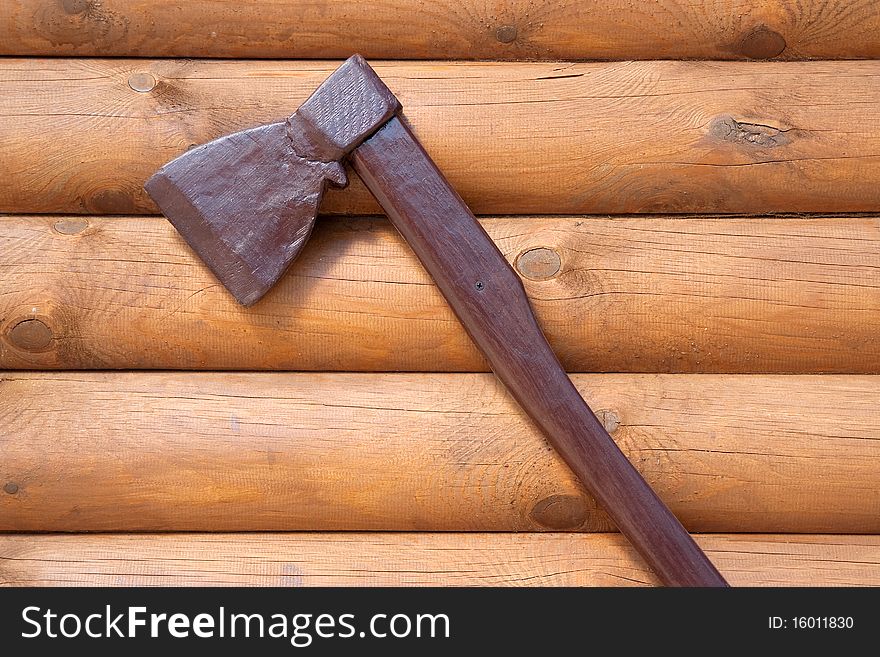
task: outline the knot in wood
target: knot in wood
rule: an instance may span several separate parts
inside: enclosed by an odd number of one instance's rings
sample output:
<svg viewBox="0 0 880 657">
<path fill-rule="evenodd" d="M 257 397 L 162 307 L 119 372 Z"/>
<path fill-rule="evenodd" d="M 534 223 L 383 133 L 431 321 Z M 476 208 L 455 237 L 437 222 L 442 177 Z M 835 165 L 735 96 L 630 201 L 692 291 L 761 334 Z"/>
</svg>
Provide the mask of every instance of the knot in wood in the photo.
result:
<svg viewBox="0 0 880 657">
<path fill-rule="evenodd" d="M 615 411 L 606 409 L 600 409 L 595 412 L 596 417 L 602 424 L 605 429 L 609 434 L 613 434 L 620 426 L 620 419 Z"/>
<path fill-rule="evenodd" d="M 519 273 L 526 278 L 533 280 L 547 280 L 557 275 L 561 268 L 561 257 L 553 250 L 546 247 L 536 247 L 523 252 L 517 259 L 516 264 Z"/>
<path fill-rule="evenodd" d="M 147 93 L 153 90 L 157 83 L 156 79 L 152 74 L 145 72 L 139 72 L 131 75 L 128 80 L 128 84 L 131 89 L 139 93 Z"/>
<path fill-rule="evenodd" d="M 28 319 L 17 323 L 13 326 L 8 335 L 10 342 L 15 346 L 23 350 L 30 351 L 41 351 L 46 349 L 52 344 L 53 336 L 51 329 L 43 321 L 36 319 Z"/>
<path fill-rule="evenodd" d="M 764 26 L 759 26 L 744 36 L 739 43 L 739 50 L 742 55 L 751 59 L 768 59 L 776 57 L 782 54 L 787 45 L 785 40 L 779 33 Z"/>
<path fill-rule="evenodd" d="M 74 15 L 84 13 L 89 7 L 89 0 L 62 0 L 61 3 L 63 10 L 70 15 Z"/>
<path fill-rule="evenodd" d="M 788 134 L 792 129 L 784 129 L 761 123 L 739 121 L 728 115 L 725 115 L 712 120 L 709 125 L 709 135 L 719 140 L 739 145 L 766 148 L 771 148 L 788 144 L 791 140 Z"/>
<path fill-rule="evenodd" d="M 56 232 L 65 235 L 74 235 L 80 233 L 86 229 L 89 225 L 87 220 L 80 218 L 65 218 L 56 222 L 53 227 Z"/>
<path fill-rule="evenodd" d="M 539 501 L 534 507 L 530 514 L 531 518 L 540 525 L 548 529 L 561 530 L 571 530 L 576 529 L 583 525 L 588 515 L 588 510 L 583 498 L 578 496 L 565 494 L 555 494 L 547 497 Z"/>
<path fill-rule="evenodd" d="M 502 43 L 511 43 L 516 40 L 518 33 L 516 26 L 508 24 L 498 27 L 495 33 L 495 36 L 498 41 Z"/>
</svg>

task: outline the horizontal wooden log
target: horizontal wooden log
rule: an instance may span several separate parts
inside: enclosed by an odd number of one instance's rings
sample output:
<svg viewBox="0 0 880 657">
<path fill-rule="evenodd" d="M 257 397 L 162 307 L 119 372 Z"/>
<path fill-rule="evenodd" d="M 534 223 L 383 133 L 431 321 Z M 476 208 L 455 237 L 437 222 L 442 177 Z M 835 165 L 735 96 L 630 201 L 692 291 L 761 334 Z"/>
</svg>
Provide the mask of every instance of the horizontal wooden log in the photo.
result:
<svg viewBox="0 0 880 657">
<path fill-rule="evenodd" d="M 387 63 L 375 62 L 377 71 L 400 98 L 415 131 L 464 199 L 480 214 L 558 214 L 658 212 L 871 212 L 880 204 L 880 61 L 763 63 L 725 62 L 527 63 Z M 160 165 L 190 148 L 220 135 L 288 116 L 335 67 L 337 62 L 198 60 L 5 59 L 0 64 L 4 100 L 0 118 L 0 212 L 155 213 L 156 209 L 141 186 Z M 358 180 L 349 189 L 330 193 L 323 209 L 338 213 L 377 213 L 378 207 Z"/>
<path fill-rule="evenodd" d="M 260 305 L 247 310 L 238 305 L 164 219 L 155 217 L 16 216 L 0 219 L 0 367 L 29 369 L 64 368 L 254 369 L 366 371 L 487 371 L 487 366 L 416 259 L 385 219 L 323 219 L 299 261 Z M 568 371 L 691 372 L 880 373 L 880 289 L 877 285 L 878 217 L 790 217 L 574 217 L 492 218 L 482 223 L 522 275 L 544 330 Z"/>
<path fill-rule="evenodd" d="M 495 379 L 486 374 L 5 373 L 0 388 L 0 531 L 321 530 L 540 530 L 605 531 L 614 529 Z M 880 426 L 877 415 L 880 379 L 868 376 L 576 375 L 573 380 L 637 468 L 691 531 L 880 533 Z"/>
<path fill-rule="evenodd" d="M 614 534 L 379 534 L 133 535 L 0 535 L 0 586 L 473 586 L 656 586 L 656 579 L 621 536 Z M 880 537 L 787 535 L 721 535 L 700 535 L 696 539 L 733 586 L 880 586 Z"/>
<path fill-rule="evenodd" d="M 516 0 L 500 3 L 483 0 L 435 0 L 428 6 L 416 0 L 373 0 L 364 3 L 347 0 L 280 0 L 248 4 L 235 0 L 202 0 L 196 3 L 167 0 L 5 0 L 5 18 L 0 24 L 0 55 L 195 57 L 339 58 L 358 52 L 373 58 L 438 59 L 606 59 L 877 58 L 880 53 L 880 8 L 870 0 L 841 2 L 810 0 L 795 3 L 778 0 L 759 0 L 748 3 L 722 3 L 712 0 L 654 0 L 634 3 L 621 0 L 563 3 L 550 0 Z"/>
</svg>

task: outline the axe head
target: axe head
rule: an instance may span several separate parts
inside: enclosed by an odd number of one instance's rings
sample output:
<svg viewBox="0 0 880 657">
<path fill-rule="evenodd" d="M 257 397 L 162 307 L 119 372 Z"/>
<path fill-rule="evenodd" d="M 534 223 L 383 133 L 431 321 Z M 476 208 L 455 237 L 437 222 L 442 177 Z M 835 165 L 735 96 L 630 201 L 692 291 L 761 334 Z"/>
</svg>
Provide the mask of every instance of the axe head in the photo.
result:
<svg viewBox="0 0 880 657">
<path fill-rule="evenodd" d="M 156 204 L 224 286 L 245 306 L 259 300 L 285 272 L 309 238 L 327 182 L 343 187 L 347 181 L 342 160 L 401 109 L 398 101 L 360 55 L 355 55 L 329 76 L 307 101 L 288 120 L 230 134 L 191 150 L 164 166 L 144 186 Z"/>
</svg>

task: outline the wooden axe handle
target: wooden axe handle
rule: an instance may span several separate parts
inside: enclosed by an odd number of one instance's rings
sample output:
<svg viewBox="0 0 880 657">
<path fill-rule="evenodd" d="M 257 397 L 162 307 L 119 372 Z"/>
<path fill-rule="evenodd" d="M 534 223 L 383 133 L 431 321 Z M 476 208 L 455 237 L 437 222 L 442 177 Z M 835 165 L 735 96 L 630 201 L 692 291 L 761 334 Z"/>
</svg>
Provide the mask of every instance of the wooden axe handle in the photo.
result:
<svg viewBox="0 0 880 657">
<path fill-rule="evenodd" d="M 349 155 L 353 167 L 415 252 L 499 378 L 662 581 L 669 586 L 727 586 L 723 578 L 672 513 L 629 462 L 575 388 L 545 338 L 533 314 L 521 280 L 401 119 L 395 116 Z"/>
</svg>

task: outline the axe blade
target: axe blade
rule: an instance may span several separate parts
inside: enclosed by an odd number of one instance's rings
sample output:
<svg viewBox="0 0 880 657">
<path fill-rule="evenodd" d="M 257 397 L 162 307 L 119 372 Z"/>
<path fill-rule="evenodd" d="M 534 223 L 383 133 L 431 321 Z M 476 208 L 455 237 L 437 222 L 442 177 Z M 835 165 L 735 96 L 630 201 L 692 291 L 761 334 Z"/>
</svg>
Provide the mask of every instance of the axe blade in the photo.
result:
<svg viewBox="0 0 880 657">
<path fill-rule="evenodd" d="M 191 150 L 164 166 L 145 184 L 145 188 L 164 214 L 220 281 L 241 304 L 248 306 L 259 300 L 285 272 L 306 242 L 314 225 L 316 214 L 327 180 L 339 185 L 345 184 L 345 171 L 338 162 L 306 161 L 296 155 L 288 138 L 286 123 L 275 123 L 228 135 Z"/>
<path fill-rule="evenodd" d="M 333 72 L 290 118 L 283 122 L 268 124 L 226 136 L 191 150 L 162 167 L 144 186 L 148 194 L 225 287 L 244 305 L 251 305 L 260 299 L 285 272 L 309 238 L 327 182 L 343 187 L 347 182 L 342 160 L 401 109 L 398 101 L 361 56 L 354 55 Z"/>
</svg>

